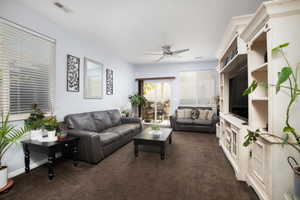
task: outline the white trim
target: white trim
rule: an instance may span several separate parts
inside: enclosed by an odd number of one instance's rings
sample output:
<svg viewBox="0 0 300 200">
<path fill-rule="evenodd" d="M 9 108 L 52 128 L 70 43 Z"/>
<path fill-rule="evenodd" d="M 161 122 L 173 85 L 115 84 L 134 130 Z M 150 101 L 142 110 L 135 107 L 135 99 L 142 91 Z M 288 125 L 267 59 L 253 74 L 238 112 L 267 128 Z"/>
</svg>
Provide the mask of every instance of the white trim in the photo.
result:
<svg viewBox="0 0 300 200">
<path fill-rule="evenodd" d="M 8 174 L 8 178 L 11 178 L 19 175 L 23 173 L 25 173 L 25 168 L 23 167 L 18 169 L 17 169 L 9 173 Z M 35 162 L 30 161 L 31 165 L 30 163 L 30 169 L 33 169 L 38 167 L 46 163 L 47 163 L 48 160 L 46 159 L 42 159 L 42 160 Z"/>
</svg>

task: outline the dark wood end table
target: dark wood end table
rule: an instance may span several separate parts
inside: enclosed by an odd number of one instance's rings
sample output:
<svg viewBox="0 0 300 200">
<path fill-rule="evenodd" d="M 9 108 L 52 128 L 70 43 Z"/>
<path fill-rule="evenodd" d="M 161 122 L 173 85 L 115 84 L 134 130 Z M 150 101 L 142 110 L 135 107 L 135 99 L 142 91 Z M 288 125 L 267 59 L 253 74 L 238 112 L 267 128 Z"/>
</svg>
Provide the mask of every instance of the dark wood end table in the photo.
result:
<svg viewBox="0 0 300 200">
<path fill-rule="evenodd" d="M 67 136 L 66 138 L 60 141 L 48 142 L 40 142 L 36 140 L 26 140 L 22 141 L 25 158 L 25 172 L 28 173 L 30 172 L 30 151 L 38 152 L 41 153 L 45 153 L 48 157 L 48 177 L 51 181 L 55 176 L 54 171 L 54 166 L 56 157 L 55 156 L 57 152 L 62 152 L 67 149 L 72 149 L 72 154 L 73 162 L 74 166 L 77 166 L 78 152 L 78 147 L 79 137 Z"/>
<path fill-rule="evenodd" d="M 133 138 L 135 151 L 135 157 L 138 157 L 139 151 L 139 145 L 143 145 L 156 146 L 160 147 L 160 152 L 161 160 L 164 160 L 166 156 L 165 154 L 166 144 L 168 141 L 170 145 L 172 142 L 172 129 L 170 128 L 162 128 L 158 131 L 161 131 L 161 135 L 159 137 L 155 137 L 152 132 L 154 131 L 150 128 L 148 128 L 144 130 L 139 134 Z"/>
</svg>

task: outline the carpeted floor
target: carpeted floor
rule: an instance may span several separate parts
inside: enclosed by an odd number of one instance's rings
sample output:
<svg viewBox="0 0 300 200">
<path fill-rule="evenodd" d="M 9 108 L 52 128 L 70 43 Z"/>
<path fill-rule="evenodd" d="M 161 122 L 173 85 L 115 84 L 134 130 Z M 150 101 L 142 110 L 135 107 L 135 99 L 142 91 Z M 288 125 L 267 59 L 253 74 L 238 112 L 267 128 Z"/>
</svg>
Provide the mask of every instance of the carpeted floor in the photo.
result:
<svg viewBox="0 0 300 200">
<path fill-rule="evenodd" d="M 236 181 L 233 170 L 217 143 L 216 135 L 176 132 L 173 135 L 173 144 L 168 147 L 167 160 L 161 161 L 159 154 L 141 152 L 136 160 L 134 157 L 133 148 L 133 143 L 130 143 L 108 157 L 97 165 L 92 165 L 80 162 L 78 167 L 73 167 L 72 162 L 67 160 L 59 160 L 56 166 L 56 176 L 53 181 L 49 181 L 47 177 L 47 166 L 42 166 L 33 170 L 28 174 L 24 174 L 19 176 L 14 179 L 16 184 L 8 193 L 0 194 L 0 199 L 5 200 L 31 200 L 35 199 L 42 200 L 258 200 L 255 194 L 245 183 Z"/>
</svg>

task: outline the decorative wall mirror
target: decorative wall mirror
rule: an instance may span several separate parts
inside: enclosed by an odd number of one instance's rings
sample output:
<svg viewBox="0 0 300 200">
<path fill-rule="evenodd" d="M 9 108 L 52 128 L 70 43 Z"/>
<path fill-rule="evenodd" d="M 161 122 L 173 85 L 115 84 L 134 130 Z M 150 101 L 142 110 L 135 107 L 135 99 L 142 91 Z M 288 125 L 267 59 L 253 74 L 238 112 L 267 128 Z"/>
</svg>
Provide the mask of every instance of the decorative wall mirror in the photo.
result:
<svg viewBox="0 0 300 200">
<path fill-rule="evenodd" d="M 103 97 L 103 64 L 101 63 L 85 57 L 84 60 L 84 98 L 91 99 L 102 99 Z"/>
</svg>

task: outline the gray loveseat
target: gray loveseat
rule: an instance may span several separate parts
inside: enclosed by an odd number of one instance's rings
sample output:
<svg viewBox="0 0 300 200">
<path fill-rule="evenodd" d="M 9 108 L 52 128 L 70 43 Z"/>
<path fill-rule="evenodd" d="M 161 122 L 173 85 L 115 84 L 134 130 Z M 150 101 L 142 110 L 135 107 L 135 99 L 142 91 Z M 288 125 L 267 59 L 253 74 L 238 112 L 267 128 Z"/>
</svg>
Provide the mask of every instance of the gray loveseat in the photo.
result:
<svg viewBox="0 0 300 200">
<path fill-rule="evenodd" d="M 86 113 L 72 114 L 65 116 L 64 121 L 65 125 L 65 130 L 69 135 L 74 136 L 80 136 L 79 147 L 79 160 L 86 161 L 90 163 L 97 163 L 125 144 L 131 141 L 134 136 L 141 132 L 142 128 L 142 124 L 140 119 L 132 118 L 122 118 L 120 114 L 119 110 L 109 110 L 105 111 L 89 112 Z"/>
<path fill-rule="evenodd" d="M 216 123 L 218 122 L 218 118 L 215 112 L 213 114 L 210 120 L 205 119 L 192 119 L 191 117 L 185 118 L 178 118 L 177 113 L 178 110 L 183 109 L 189 109 L 194 110 L 192 109 L 205 110 L 212 110 L 212 108 L 210 107 L 196 107 L 180 106 L 182 107 L 178 107 L 175 113 L 175 115 L 171 116 L 170 117 L 171 126 L 174 131 L 191 131 L 205 133 L 215 133 L 216 131 Z"/>
</svg>

